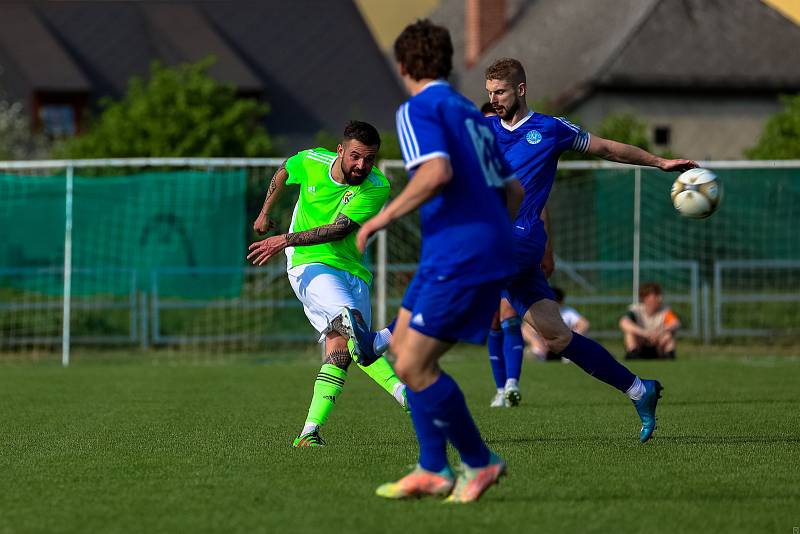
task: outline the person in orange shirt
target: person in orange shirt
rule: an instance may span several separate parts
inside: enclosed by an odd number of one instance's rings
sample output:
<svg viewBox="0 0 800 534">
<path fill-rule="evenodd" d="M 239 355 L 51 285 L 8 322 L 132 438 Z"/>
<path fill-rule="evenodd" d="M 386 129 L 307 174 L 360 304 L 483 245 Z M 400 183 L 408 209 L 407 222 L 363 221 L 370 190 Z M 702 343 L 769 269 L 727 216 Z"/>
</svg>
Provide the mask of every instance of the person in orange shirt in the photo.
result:
<svg viewBox="0 0 800 534">
<path fill-rule="evenodd" d="M 631 305 L 628 312 L 620 319 L 619 325 L 624 335 L 624 341 L 626 352 L 626 359 L 652 359 L 656 358 L 669 359 L 675 359 L 676 332 L 681 326 L 679 318 L 669 307 L 664 305 L 661 286 L 653 281 L 641 285 L 639 292 L 639 303 Z"/>
</svg>

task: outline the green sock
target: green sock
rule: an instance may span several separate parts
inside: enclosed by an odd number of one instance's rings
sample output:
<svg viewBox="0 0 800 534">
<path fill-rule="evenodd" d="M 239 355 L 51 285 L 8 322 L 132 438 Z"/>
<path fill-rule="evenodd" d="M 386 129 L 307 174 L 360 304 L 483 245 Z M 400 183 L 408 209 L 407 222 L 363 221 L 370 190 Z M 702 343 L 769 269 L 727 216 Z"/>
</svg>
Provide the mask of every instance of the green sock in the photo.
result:
<svg viewBox="0 0 800 534">
<path fill-rule="evenodd" d="M 364 372 L 398 401 L 402 404 L 404 403 L 396 396 L 396 389 L 401 382 L 394 372 L 392 366 L 384 356 L 382 356 L 369 366 L 359 366 Z"/>
<path fill-rule="evenodd" d="M 331 411 L 335 405 L 336 399 L 341 392 L 347 375 L 346 371 L 339 368 L 331 364 L 323 364 L 318 374 L 314 384 L 313 396 L 306 420 L 306 424 L 312 423 L 321 426 L 326 422 Z"/>
</svg>

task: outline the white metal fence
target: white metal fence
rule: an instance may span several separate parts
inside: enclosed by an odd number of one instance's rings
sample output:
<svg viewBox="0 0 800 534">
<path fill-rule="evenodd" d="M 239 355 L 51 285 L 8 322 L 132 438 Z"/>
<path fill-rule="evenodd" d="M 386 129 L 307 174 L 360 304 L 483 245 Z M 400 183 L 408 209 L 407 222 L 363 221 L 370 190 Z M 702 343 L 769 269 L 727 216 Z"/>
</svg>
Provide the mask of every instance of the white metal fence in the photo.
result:
<svg viewBox="0 0 800 534">
<path fill-rule="evenodd" d="M 63 266 L 0 265 L 0 279 L 37 276 L 60 277 L 63 289 L 58 296 L 0 300 L 0 314 L 35 314 L 60 309 L 60 328 L 56 329 L 49 315 L 47 329 L 25 329 L 25 333 L 4 330 L 0 344 L 12 350 L 18 346 L 60 344 L 63 364 L 68 365 L 73 344 L 126 345 L 141 347 L 173 345 L 226 347 L 233 343 L 258 346 L 277 341 L 292 342 L 314 339 L 310 329 L 293 325 L 304 323 L 301 307 L 286 289 L 283 266 L 276 262 L 266 268 L 239 267 L 201 268 L 160 266 L 145 274 L 149 282 L 144 291 L 136 281 L 143 275 L 133 269 L 115 269 L 113 276 L 129 279 L 130 292 L 121 296 L 96 295 L 89 299 L 72 295 L 75 282 L 83 277 L 112 276 L 103 265 L 73 265 L 73 180 L 77 170 L 104 168 L 139 169 L 144 168 L 261 169 L 264 188 L 272 170 L 284 160 L 277 158 L 198 159 L 192 158 L 122 159 L 0 162 L 0 173 L 31 174 L 61 172 L 64 178 Z M 617 337 L 616 320 L 635 295 L 643 278 L 663 280 L 669 302 L 683 311 L 684 335 L 710 340 L 746 336 L 795 336 L 800 318 L 800 292 L 788 289 L 800 276 L 800 254 L 787 258 L 740 257 L 715 260 L 710 266 L 698 260 L 681 258 L 655 261 L 649 258 L 660 245 L 644 239 L 655 231 L 645 223 L 652 201 L 643 187 L 643 169 L 600 162 L 563 162 L 559 170 L 570 172 L 610 171 L 610 176 L 592 176 L 591 181 L 616 180 L 622 185 L 619 199 L 612 191 L 608 201 L 619 203 L 618 211 L 631 220 L 630 233 L 613 237 L 625 260 L 592 260 L 564 255 L 563 250 L 581 250 L 584 240 L 588 248 L 593 237 L 584 237 L 585 227 L 568 223 L 590 209 L 570 211 L 568 198 L 589 183 L 589 178 L 577 178 L 575 190 L 561 190 L 561 223 L 555 230 L 558 273 L 553 282 L 571 287 L 567 301 L 591 317 L 594 337 Z M 404 286 L 414 273 L 419 245 L 419 230 L 413 216 L 380 233 L 373 249 L 375 324 L 386 324 L 398 307 Z M 248 293 L 228 298 L 188 300 L 163 295 L 159 287 L 167 277 L 186 279 L 187 283 L 209 284 L 226 275 L 243 277 Z M 128 325 L 127 330 L 113 333 L 95 332 L 73 334 L 74 314 L 87 310 L 124 316 L 119 321 Z M 713 170 L 786 170 L 794 173 L 796 183 L 800 184 L 800 161 L 762 162 L 716 162 L 702 163 Z M 381 161 L 379 166 L 393 181 L 395 195 L 407 178 L 400 161 Z M 201 325 L 184 323 L 169 316 L 198 313 L 206 317 Z M 668 236 L 663 244 L 667 252 L 681 251 L 681 236 Z M 263 330 L 265 323 L 283 324 L 292 316 L 292 326 L 270 331 Z M 769 240 L 772 228 L 763 228 L 753 234 Z M 261 323 L 248 317 L 270 315 Z M 781 223 L 800 227 L 800 219 Z M 763 315 L 745 310 L 773 310 Z M 780 324 L 768 323 L 774 313 Z M 657 202 L 669 202 L 666 190 L 663 198 Z M 699 224 L 692 232 L 704 232 Z M 569 245 L 560 251 L 559 242 Z M 179 326 L 164 327 L 171 321 Z"/>
</svg>

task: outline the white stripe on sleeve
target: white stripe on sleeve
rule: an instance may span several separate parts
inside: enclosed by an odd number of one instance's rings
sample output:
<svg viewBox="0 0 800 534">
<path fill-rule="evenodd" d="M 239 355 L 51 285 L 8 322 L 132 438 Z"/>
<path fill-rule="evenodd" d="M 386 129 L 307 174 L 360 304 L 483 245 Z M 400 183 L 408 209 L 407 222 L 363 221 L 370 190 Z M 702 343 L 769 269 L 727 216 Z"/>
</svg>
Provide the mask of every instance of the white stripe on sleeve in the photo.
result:
<svg viewBox="0 0 800 534">
<path fill-rule="evenodd" d="M 403 106 L 402 104 L 398 109 L 396 113 L 396 126 L 398 135 L 398 139 L 400 144 L 402 154 L 405 161 L 410 161 L 410 156 L 408 148 L 408 143 L 405 128 L 403 122 L 403 116 L 402 112 Z"/>
<path fill-rule="evenodd" d="M 409 108 L 409 104 L 407 103 L 404 109 L 404 113 L 405 121 L 412 144 L 412 154 L 414 158 L 418 158 L 420 154 L 419 146 L 413 127 L 413 125 L 410 119 Z"/>
<path fill-rule="evenodd" d="M 588 132 L 581 130 L 575 137 L 573 142 L 572 149 L 578 152 L 584 153 L 588 151 L 590 140 L 590 135 Z"/>
</svg>

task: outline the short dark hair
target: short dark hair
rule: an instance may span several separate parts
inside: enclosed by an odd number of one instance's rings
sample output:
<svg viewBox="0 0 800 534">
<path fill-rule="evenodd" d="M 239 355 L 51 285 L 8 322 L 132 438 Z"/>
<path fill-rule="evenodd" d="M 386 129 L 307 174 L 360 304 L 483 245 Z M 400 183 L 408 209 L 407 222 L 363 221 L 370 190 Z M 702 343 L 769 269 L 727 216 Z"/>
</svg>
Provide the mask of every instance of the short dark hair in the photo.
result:
<svg viewBox="0 0 800 534">
<path fill-rule="evenodd" d="M 556 302 L 560 303 L 564 301 L 565 295 L 564 291 L 561 288 L 557 287 L 553 287 L 551 288 L 554 294 Z"/>
<path fill-rule="evenodd" d="M 343 134 L 343 140 L 356 140 L 367 146 L 376 146 L 380 147 L 381 141 L 378 130 L 370 124 L 365 122 L 354 120 L 350 120 L 345 126 Z"/>
<path fill-rule="evenodd" d="M 452 70 L 453 47 L 449 32 L 446 28 L 433 24 L 428 18 L 409 25 L 404 29 L 394 42 L 394 58 L 402 65 L 413 80 L 446 78 Z"/>
<path fill-rule="evenodd" d="M 481 113 L 485 115 L 488 114 L 495 114 L 496 112 L 494 108 L 490 102 L 485 102 L 481 107 L 480 109 Z"/>
<path fill-rule="evenodd" d="M 639 290 L 639 297 L 640 301 L 644 299 L 647 296 L 652 294 L 657 295 L 662 295 L 662 288 L 658 283 L 654 282 L 647 282 L 640 285 Z"/>
<path fill-rule="evenodd" d="M 499 80 L 508 82 L 515 85 L 522 83 L 526 83 L 526 73 L 520 61 L 512 58 L 501 58 L 494 61 L 485 71 L 485 80 Z"/>
</svg>

